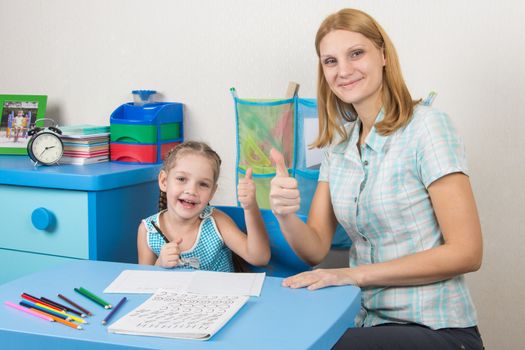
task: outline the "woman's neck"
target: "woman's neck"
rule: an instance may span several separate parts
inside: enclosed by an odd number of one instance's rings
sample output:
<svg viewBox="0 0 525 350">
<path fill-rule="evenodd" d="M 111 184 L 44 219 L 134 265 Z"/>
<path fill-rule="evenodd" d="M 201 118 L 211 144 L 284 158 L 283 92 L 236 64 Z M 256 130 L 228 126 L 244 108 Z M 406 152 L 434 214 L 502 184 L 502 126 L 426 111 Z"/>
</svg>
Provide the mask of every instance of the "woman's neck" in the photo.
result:
<svg viewBox="0 0 525 350">
<path fill-rule="evenodd" d="M 367 106 L 354 106 L 355 109 L 358 115 L 358 117 L 361 122 L 361 127 L 359 141 L 359 145 L 364 144 L 367 136 L 372 129 L 375 123 L 378 114 L 382 106 L 380 101 L 372 105 L 370 104 Z"/>
</svg>

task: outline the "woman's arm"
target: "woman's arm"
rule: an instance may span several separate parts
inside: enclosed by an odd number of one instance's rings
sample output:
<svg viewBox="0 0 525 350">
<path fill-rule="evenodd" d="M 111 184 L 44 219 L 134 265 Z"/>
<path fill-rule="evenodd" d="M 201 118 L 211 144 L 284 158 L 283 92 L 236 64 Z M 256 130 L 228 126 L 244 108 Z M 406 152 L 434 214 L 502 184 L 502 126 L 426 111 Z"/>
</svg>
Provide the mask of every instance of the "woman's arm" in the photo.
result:
<svg viewBox="0 0 525 350">
<path fill-rule="evenodd" d="M 428 189 L 434 210 L 445 242 L 441 246 L 386 262 L 359 266 L 355 268 L 349 268 L 326 270 L 320 269 L 312 272 L 299 274 L 283 281 L 283 285 L 294 288 L 307 287 L 313 290 L 331 285 L 354 284 L 364 287 L 369 286 L 402 286 L 426 284 L 450 278 L 480 269 L 482 259 L 482 238 L 480 225 L 474 198 L 468 177 L 461 173 L 454 173 L 445 176 L 432 183 Z"/>
<path fill-rule="evenodd" d="M 276 166 L 277 175 L 271 180 L 270 205 L 279 222 L 281 230 L 294 252 L 306 262 L 313 266 L 320 263 L 328 254 L 337 223 L 331 202 L 329 185 L 325 182 L 319 182 L 311 204 L 307 223 L 305 223 L 295 215 L 300 206 L 300 196 L 296 179 L 289 177 L 282 154 L 273 148 L 270 155 Z"/>
</svg>

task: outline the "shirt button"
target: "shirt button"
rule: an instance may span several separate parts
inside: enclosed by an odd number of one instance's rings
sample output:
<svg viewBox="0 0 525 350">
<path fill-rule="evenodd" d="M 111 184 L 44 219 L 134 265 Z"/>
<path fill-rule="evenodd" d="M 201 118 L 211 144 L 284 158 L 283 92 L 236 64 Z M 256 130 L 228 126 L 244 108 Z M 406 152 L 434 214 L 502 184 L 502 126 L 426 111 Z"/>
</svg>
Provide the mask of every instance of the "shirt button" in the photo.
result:
<svg viewBox="0 0 525 350">
<path fill-rule="evenodd" d="M 357 197 L 354 197 L 354 202 L 357 203 Z"/>
<path fill-rule="evenodd" d="M 369 164 L 367 160 L 366 159 L 363 163 L 364 166 L 367 166 Z"/>
</svg>

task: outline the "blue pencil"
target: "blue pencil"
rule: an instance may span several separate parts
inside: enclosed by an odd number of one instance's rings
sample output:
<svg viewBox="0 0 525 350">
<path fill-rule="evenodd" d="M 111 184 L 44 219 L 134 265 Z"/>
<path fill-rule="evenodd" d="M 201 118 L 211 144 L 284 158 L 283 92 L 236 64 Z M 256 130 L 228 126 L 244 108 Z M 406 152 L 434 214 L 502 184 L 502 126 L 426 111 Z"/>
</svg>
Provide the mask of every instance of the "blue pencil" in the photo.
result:
<svg viewBox="0 0 525 350">
<path fill-rule="evenodd" d="M 35 303 L 29 301 L 23 300 L 18 303 L 21 305 L 29 308 L 33 308 L 51 315 L 64 319 L 71 322 L 71 318 L 66 315 L 63 314 L 53 310 L 49 308 L 47 308 L 40 306 Z"/>
<path fill-rule="evenodd" d="M 106 325 L 109 321 L 110 319 L 116 312 L 124 303 L 127 299 L 126 297 L 123 297 L 118 303 L 106 317 L 102 322 L 103 325 Z"/>
</svg>

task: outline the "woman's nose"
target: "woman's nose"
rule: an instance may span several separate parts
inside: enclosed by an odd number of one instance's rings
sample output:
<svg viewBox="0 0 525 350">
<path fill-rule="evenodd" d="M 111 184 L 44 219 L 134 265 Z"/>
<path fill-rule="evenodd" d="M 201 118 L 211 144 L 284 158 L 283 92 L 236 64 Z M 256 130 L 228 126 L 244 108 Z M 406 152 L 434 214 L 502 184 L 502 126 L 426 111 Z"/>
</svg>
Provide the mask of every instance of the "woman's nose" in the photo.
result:
<svg viewBox="0 0 525 350">
<path fill-rule="evenodd" d="M 353 64 L 344 60 L 341 60 L 338 66 L 338 76 L 341 78 L 345 78 L 349 76 L 353 73 L 354 69 Z"/>
</svg>

